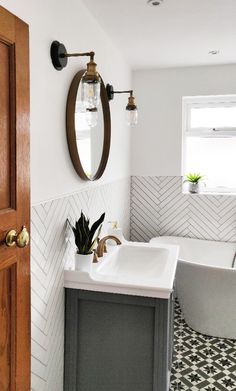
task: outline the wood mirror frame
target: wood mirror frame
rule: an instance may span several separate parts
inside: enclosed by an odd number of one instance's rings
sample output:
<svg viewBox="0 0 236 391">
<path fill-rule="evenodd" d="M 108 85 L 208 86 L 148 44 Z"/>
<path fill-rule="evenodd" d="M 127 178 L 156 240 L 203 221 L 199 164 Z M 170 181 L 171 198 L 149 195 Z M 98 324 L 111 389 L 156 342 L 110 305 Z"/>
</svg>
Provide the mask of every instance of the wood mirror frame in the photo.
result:
<svg viewBox="0 0 236 391">
<path fill-rule="evenodd" d="M 81 79 L 85 71 L 85 69 L 78 71 L 74 77 L 70 86 L 67 99 L 66 114 L 66 125 L 67 139 L 70 156 L 74 167 L 77 173 L 81 179 L 86 180 L 93 181 L 99 179 L 102 175 L 106 167 L 109 155 L 110 147 L 111 131 L 110 108 L 105 86 L 103 81 L 101 78 L 101 92 L 100 97 L 101 101 L 101 105 L 103 113 L 104 133 L 103 146 L 101 158 L 98 168 L 96 172 L 92 177 L 88 177 L 85 172 L 82 165 L 79 155 L 77 147 L 76 137 L 75 122 L 75 110 L 77 93 Z"/>
</svg>

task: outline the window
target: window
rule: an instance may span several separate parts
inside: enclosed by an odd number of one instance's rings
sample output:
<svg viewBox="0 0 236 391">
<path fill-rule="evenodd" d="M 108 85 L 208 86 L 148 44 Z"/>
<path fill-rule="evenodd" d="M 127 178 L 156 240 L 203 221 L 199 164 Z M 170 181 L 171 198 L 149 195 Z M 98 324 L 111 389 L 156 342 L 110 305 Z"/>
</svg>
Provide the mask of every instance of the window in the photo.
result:
<svg viewBox="0 0 236 391">
<path fill-rule="evenodd" d="M 236 193 L 236 95 L 228 95 L 224 96 L 183 97 L 183 176 L 187 173 L 194 172 L 204 175 L 205 179 L 205 186 L 201 188 L 203 192 L 224 193 Z"/>
</svg>

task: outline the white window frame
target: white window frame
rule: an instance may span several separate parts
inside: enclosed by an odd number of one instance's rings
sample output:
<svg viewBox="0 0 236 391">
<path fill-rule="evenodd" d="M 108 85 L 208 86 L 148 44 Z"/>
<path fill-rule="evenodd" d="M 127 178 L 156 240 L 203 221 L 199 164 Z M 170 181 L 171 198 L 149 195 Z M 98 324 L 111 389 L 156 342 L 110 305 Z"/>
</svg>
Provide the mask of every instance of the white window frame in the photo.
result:
<svg viewBox="0 0 236 391">
<path fill-rule="evenodd" d="M 182 98 L 182 177 L 186 174 L 185 170 L 186 164 L 186 141 L 187 137 L 205 137 L 209 138 L 230 137 L 236 137 L 236 127 L 229 127 L 213 129 L 211 128 L 204 128 L 202 127 L 191 129 L 191 109 L 194 108 L 221 107 L 231 107 L 236 106 L 236 95 L 212 95 L 208 96 L 187 96 Z M 224 186 L 219 186 L 214 188 L 202 188 L 201 194 L 210 194 L 208 193 L 217 194 L 225 194 L 236 195 L 236 189 L 223 187 Z"/>
</svg>

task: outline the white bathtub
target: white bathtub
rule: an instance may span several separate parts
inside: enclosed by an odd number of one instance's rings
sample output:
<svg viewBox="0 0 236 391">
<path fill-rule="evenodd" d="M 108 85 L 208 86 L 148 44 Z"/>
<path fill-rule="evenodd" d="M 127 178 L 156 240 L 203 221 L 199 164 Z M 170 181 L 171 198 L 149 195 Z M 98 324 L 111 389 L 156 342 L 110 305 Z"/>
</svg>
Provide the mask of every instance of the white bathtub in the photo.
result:
<svg viewBox="0 0 236 391">
<path fill-rule="evenodd" d="M 216 337 L 236 339 L 236 264 L 232 269 L 232 264 L 236 250 L 236 243 L 228 243 L 178 237 L 163 236 L 151 239 L 150 243 L 168 243 L 180 245 L 180 252 L 176 275 L 176 285 L 177 295 L 186 321 L 189 326 L 200 333 Z"/>
</svg>

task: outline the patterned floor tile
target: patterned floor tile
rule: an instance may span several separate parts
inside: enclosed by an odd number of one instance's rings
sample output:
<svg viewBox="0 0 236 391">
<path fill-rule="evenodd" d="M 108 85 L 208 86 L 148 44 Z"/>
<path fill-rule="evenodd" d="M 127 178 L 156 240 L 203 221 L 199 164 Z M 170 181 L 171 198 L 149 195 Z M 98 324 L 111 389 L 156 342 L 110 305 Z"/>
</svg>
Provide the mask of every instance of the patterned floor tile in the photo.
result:
<svg viewBox="0 0 236 391">
<path fill-rule="evenodd" d="M 176 300 L 175 307 L 174 334 L 174 349 L 171 378 L 171 384 L 170 391 L 236 391 L 236 340 L 224 339 L 203 335 L 194 331 L 186 324 L 178 302 Z"/>
</svg>

